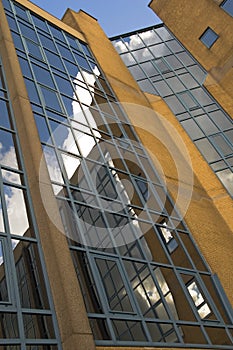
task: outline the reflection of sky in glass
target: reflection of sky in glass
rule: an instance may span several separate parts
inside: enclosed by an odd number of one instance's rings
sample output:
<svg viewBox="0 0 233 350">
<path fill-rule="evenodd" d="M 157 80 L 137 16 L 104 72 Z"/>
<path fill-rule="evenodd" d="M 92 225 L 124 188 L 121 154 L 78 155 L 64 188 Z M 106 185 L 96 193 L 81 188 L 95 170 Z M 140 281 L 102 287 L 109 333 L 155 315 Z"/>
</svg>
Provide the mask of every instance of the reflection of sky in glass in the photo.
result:
<svg viewBox="0 0 233 350">
<path fill-rule="evenodd" d="M 4 186 L 4 188 L 5 200 L 7 209 L 8 219 L 10 230 L 12 234 L 24 235 L 29 226 L 25 201 L 23 192 L 21 189 L 9 186 Z"/>
<path fill-rule="evenodd" d="M 204 300 L 203 296 L 196 283 L 194 282 L 193 282 L 188 286 L 188 290 L 195 304 L 198 308 L 198 312 L 201 317 L 201 318 L 205 318 L 211 311 L 207 303 L 204 303 L 205 300 Z M 200 305 L 203 304 L 202 306 Z"/>
<path fill-rule="evenodd" d="M 8 166 L 14 168 L 18 168 L 17 159 L 15 150 L 13 140 L 12 134 L 3 130 L 0 130 L 0 163 L 3 165 Z"/>
</svg>

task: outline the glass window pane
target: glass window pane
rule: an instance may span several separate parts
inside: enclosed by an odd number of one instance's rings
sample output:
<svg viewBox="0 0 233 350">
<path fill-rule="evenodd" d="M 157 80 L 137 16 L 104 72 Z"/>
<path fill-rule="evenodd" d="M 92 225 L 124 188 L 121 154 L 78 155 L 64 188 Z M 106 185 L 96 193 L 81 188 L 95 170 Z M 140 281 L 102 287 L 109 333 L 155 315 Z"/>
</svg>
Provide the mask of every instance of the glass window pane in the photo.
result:
<svg viewBox="0 0 233 350">
<path fill-rule="evenodd" d="M 207 139 L 203 139 L 195 142 L 200 151 L 207 160 L 209 162 L 215 161 L 220 159 L 220 156 L 211 144 Z"/>
<path fill-rule="evenodd" d="M 221 6 L 227 13 L 233 17 L 233 1 L 231 0 L 226 0 L 222 2 Z"/>
<path fill-rule="evenodd" d="M 220 110 L 216 110 L 218 111 L 211 112 L 210 115 L 215 124 L 219 127 L 220 130 L 223 130 L 227 129 L 232 128 L 233 124 L 232 120 L 231 120 Z"/>
<path fill-rule="evenodd" d="M 57 123 L 53 121 L 50 121 L 50 125 L 52 130 L 52 136 L 54 140 L 57 147 L 61 148 L 66 151 L 72 153 L 79 154 L 78 149 L 71 130 L 69 127 L 62 124 Z"/>
<path fill-rule="evenodd" d="M 46 86 L 48 86 L 52 88 L 54 88 L 54 81 L 53 83 L 52 77 L 49 71 L 48 70 L 41 67 L 37 65 L 32 63 L 33 72 L 34 72 L 36 80 L 40 83 Z"/>
<path fill-rule="evenodd" d="M 17 314 L 15 313 L 2 313 L 1 311 L 0 315 L 1 321 L 1 337 L 5 339 L 9 338 L 13 338 L 14 339 L 19 337 L 18 323 Z M 9 347 L 9 350 L 12 348 L 13 347 Z M 5 344 L 3 348 L 5 350 Z"/>
<path fill-rule="evenodd" d="M 29 339 L 50 339 L 55 337 L 54 332 L 53 326 L 52 317 L 48 315 L 44 315 L 32 314 L 26 313 L 28 314 L 23 314 L 23 321 L 24 327 L 25 337 Z"/>
<path fill-rule="evenodd" d="M 206 135 L 210 135 L 219 131 L 218 129 L 207 115 L 203 115 L 199 117 L 196 117 L 195 119 L 200 126 L 203 131 L 204 131 Z"/>
<path fill-rule="evenodd" d="M 21 68 L 23 75 L 27 77 L 32 78 L 31 70 L 27 60 L 21 57 L 19 57 L 19 60 Z"/>
<path fill-rule="evenodd" d="M 62 111 L 61 106 L 59 102 L 58 96 L 56 92 L 52 90 L 46 88 L 42 86 L 40 86 L 41 91 L 43 95 L 44 101 L 44 103 L 45 107 L 50 108 L 57 111 L 61 112 Z"/>
<path fill-rule="evenodd" d="M 51 66 L 64 71 L 64 67 L 62 61 L 58 55 L 47 50 L 45 50 L 46 56 L 50 65 Z"/>
<path fill-rule="evenodd" d="M 171 77 L 173 78 L 166 79 L 167 84 L 168 84 L 175 93 L 179 93 L 178 92 L 186 90 L 184 86 L 181 82 L 177 77 Z"/>
<path fill-rule="evenodd" d="M 208 27 L 205 32 L 204 32 L 200 38 L 200 39 L 204 45 L 208 48 L 212 48 L 210 47 L 215 43 L 218 38 L 218 34 L 212 30 L 212 29 Z"/>
<path fill-rule="evenodd" d="M 38 59 L 43 60 L 43 58 L 41 50 L 39 46 L 35 43 L 27 39 L 25 39 L 28 53 L 33 56 L 37 58 Z"/>
<path fill-rule="evenodd" d="M 229 155 L 233 152 L 233 148 L 229 145 L 225 138 L 221 135 L 217 135 L 215 136 L 211 136 L 211 140 L 212 140 L 214 144 L 221 153 L 225 156 Z"/>
<path fill-rule="evenodd" d="M 19 235 L 24 236 L 29 227 L 29 223 L 27 211 L 24 194 L 23 190 L 20 189 L 12 186 L 8 186 L 4 186 L 5 201 L 7 209 L 8 218 L 10 233 Z"/>
<path fill-rule="evenodd" d="M 40 101 L 38 93 L 34 82 L 25 78 L 25 82 L 30 101 L 35 103 L 40 104 Z"/>
<path fill-rule="evenodd" d="M 53 148 L 46 146 L 43 149 L 44 154 L 48 169 L 51 181 L 53 181 L 63 183 L 63 180 L 61 170 L 57 159 L 56 154 Z"/>
<path fill-rule="evenodd" d="M 176 96 L 169 96 L 164 99 L 165 101 L 168 105 L 174 114 L 176 114 L 181 113 L 186 111 L 184 106 L 181 103 Z"/>
<path fill-rule="evenodd" d="M 19 240 L 13 239 L 12 244 L 13 251 L 17 276 L 17 281 L 18 285 L 21 304 L 23 308 L 45 309 L 49 308 L 48 300 L 47 296 L 40 258 L 37 246 L 37 244 L 23 240 Z"/>
<path fill-rule="evenodd" d="M 34 115 L 36 123 L 40 138 L 41 142 L 50 143 L 51 143 L 51 139 L 47 124 L 45 118 L 35 114 Z"/>
<path fill-rule="evenodd" d="M 231 170 L 229 169 L 228 169 L 221 171 L 217 172 L 217 175 L 226 188 L 233 197 L 233 174 Z"/>
<path fill-rule="evenodd" d="M 44 35 L 39 33 L 39 37 L 43 47 L 48 49 L 56 53 L 57 51 L 56 47 L 52 39 Z"/>
<path fill-rule="evenodd" d="M 115 261 L 99 259 L 95 259 L 96 262 L 106 294 L 108 299 L 109 306 L 112 311 L 120 311 L 131 312 L 133 311 L 126 288 L 117 265 Z"/>
<path fill-rule="evenodd" d="M 20 30 L 21 28 L 22 35 L 34 41 L 34 42 L 38 42 L 38 40 L 35 32 L 34 29 L 29 27 L 30 26 L 25 25 L 21 22 L 19 22 Z"/>
<path fill-rule="evenodd" d="M 14 168 L 18 168 L 18 164 L 17 159 L 16 152 L 14 144 L 14 139 L 13 135 L 9 132 L 2 130 L 0 130 L 0 164 Z"/>
<path fill-rule="evenodd" d="M 10 116 L 9 106 L 8 102 L 4 101 L 5 100 L 0 100 L 0 126 L 7 127 L 5 128 L 10 128 L 10 127 L 9 114 Z"/>
<path fill-rule="evenodd" d="M 5 252 L 3 248 L 3 242 L 4 241 L 0 240 L 0 269 L 1 273 L 0 290 L 0 302 L 5 302 L 9 301 L 8 293 L 8 289 L 7 282 L 5 266 L 6 266 L 5 256 Z"/>
</svg>

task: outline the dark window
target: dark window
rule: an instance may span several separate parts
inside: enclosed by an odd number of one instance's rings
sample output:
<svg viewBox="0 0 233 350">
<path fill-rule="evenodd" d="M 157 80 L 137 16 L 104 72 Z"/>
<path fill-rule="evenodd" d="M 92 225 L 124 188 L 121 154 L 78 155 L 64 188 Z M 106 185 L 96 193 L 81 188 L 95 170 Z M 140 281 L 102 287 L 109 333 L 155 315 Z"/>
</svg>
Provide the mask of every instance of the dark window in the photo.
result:
<svg viewBox="0 0 233 350">
<path fill-rule="evenodd" d="M 230 15 L 233 17 L 233 0 L 224 0 L 221 4 L 220 6 Z"/>
<path fill-rule="evenodd" d="M 201 36 L 200 39 L 204 45 L 208 48 L 211 48 L 214 43 L 215 43 L 218 38 L 219 37 L 217 33 L 213 31 L 209 26 Z"/>
</svg>

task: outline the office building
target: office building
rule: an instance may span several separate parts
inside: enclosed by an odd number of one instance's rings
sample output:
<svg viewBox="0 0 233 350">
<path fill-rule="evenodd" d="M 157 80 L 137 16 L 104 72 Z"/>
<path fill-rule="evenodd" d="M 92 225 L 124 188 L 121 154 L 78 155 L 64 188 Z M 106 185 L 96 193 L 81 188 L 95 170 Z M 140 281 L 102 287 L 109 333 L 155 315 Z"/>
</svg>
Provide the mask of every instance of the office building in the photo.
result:
<svg viewBox="0 0 233 350">
<path fill-rule="evenodd" d="M 190 34 L 191 46 L 186 28 L 196 21 L 193 10 L 189 15 L 186 1 L 153 1 L 149 4 L 165 23 L 110 39 L 106 37 L 97 20 L 83 11 L 67 10 L 61 21 L 26 0 L 1 0 L 0 7 L 0 245 L 0 350 L 95 350 L 156 348 L 161 349 L 233 349 L 233 322 L 232 306 L 233 214 L 231 181 L 232 123 L 230 38 L 224 45 L 220 29 L 207 22 L 206 14 L 200 19 L 200 34 L 194 30 Z M 209 8 L 214 16 L 223 16 L 225 33 L 232 33 L 231 1 L 223 2 L 204 0 L 194 3 L 205 14 Z M 213 53 L 218 42 L 220 47 Z"/>
</svg>

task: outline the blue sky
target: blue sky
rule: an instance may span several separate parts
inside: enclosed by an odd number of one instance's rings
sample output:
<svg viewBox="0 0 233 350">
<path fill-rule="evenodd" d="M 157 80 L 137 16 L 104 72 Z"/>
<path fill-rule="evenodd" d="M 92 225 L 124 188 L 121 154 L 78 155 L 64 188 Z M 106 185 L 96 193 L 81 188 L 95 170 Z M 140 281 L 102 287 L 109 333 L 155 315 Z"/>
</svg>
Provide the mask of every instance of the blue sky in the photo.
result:
<svg viewBox="0 0 233 350">
<path fill-rule="evenodd" d="M 129 32 L 156 24 L 160 21 L 153 11 L 148 6 L 149 0 L 68 0 L 64 1 L 56 0 L 33 0 L 31 1 L 58 18 L 61 18 L 68 7 L 76 11 L 82 9 L 96 18 L 108 37 Z"/>
</svg>

